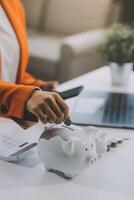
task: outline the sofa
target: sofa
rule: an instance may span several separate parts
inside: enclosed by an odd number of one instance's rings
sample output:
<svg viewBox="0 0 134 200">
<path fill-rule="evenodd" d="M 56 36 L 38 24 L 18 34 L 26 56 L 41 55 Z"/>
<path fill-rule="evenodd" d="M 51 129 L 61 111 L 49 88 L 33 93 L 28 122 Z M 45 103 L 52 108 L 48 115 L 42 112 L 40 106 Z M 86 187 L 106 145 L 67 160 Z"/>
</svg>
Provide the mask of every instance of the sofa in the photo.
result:
<svg viewBox="0 0 134 200">
<path fill-rule="evenodd" d="M 27 22 L 28 37 L 30 52 L 30 58 L 28 67 L 28 71 L 38 78 L 45 80 L 58 80 L 59 82 L 63 82 L 71 79 L 80 75 L 88 72 L 104 65 L 107 61 L 100 56 L 96 50 L 96 47 L 102 42 L 107 31 L 110 26 L 115 22 L 120 20 L 121 11 L 120 0 L 61 0 L 22 0 L 26 12 Z"/>
</svg>

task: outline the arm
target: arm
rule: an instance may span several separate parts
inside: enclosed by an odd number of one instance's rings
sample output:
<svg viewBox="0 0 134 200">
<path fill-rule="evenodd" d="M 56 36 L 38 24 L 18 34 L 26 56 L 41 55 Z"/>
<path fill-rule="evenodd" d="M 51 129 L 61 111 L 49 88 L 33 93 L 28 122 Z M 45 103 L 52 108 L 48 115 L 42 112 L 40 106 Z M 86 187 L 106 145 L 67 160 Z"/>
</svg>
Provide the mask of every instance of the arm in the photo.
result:
<svg viewBox="0 0 134 200">
<path fill-rule="evenodd" d="M 61 97 L 56 93 L 52 92 L 44 92 L 40 90 L 37 88 L 30 86 L 18 85 L 2 81 L 0 81 L 0 116 L 3 117 L 12 119 L 25 129 L 30 127 L 33 123 L 38 122 L 38 120 L 42 121 L 42 123 L 58 123 L 63 121 L 66 122 L 69 118 L 69 111 L 68 107 Z"/>
<path fill-rule="evenodd" d="M 30 114 L 28 115 L 27 113 L 25 116 L 25 111 L 26 103 L 29 98 L 29 97 L 31 94 L 36 88 L 37 87 L 29 86 L 20 85 L 9 83 L 4 81 L 0 81 L 0 116 L 6 118 L 14 119 L 19 125 L 23 126 L 23 128 L 27 126 L 27 127 L 29 126 L 28 123 L 26 123 L 27 120 L 36 122 L 38 121 L 36 117 L 34 115 Z"/>
<path fill-rule="evenodd" d="M 37 79 L 36 79 L 31 75 L 28 73 L 26 71 L 22 82 L 21 83 L 21 84 L 29 86 L 28 85 L 36 86 L 43 90 L 44 91 L 55 91 L 57 87 L 58 83 L 57 81 L 44 81 Z"/>
</svg>

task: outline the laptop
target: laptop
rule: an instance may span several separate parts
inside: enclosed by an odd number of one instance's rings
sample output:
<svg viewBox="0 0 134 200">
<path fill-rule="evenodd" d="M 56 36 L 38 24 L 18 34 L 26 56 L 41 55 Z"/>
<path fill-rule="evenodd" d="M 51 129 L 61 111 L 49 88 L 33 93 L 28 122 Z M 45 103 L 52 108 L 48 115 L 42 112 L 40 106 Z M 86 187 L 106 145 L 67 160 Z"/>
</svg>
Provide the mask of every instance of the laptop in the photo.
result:
<svg viewBox="0 0 134 200">
<path fill-rule="evenodd" d="M 94 91 L 83 91 L 77 98 L 73 107 L 71 111 L 71 119 L 74 124 L 81 125 L 85 125 L 102 126 L 106 127 L 125 128 L 129 128 L 133 129 L 134 127 L 134 94 L 128 93 L 118 93 Z"/>
</svg>

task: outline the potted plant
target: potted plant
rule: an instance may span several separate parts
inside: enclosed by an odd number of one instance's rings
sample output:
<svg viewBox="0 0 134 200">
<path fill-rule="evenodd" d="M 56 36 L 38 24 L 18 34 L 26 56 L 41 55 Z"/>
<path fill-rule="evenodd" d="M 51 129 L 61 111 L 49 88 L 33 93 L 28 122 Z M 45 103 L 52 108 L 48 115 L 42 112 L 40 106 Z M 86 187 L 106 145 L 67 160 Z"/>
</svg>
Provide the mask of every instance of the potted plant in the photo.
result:
<svg viewBox="0 0 134 200">
<path fill-rule="evenodd" d="M 134 32 L 131 28 L 118 24 L 116 24 L 109 30 L 104 41 L 99 47 L 98 49 L 102 56 L 106 58 L 110 64 L 110 66 L 112 74 L 112 83 L 114 84 L 123 85 L 127 85 L 129 78 L 129 74 L 130 76 L 133 67 L 134 57 Z"/>
</svg>

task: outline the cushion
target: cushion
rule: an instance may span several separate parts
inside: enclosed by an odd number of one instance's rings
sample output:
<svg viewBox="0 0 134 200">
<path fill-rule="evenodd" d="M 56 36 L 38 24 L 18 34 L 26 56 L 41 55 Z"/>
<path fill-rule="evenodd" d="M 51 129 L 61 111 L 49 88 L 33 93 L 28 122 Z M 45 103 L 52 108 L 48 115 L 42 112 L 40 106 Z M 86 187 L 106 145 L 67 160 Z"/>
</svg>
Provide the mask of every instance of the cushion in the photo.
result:
<svg viewBox="0 0 134 200">
<path fill-rule="evenodd" d="M 39 28 L 41 21 L 41 16 L 43 11 L 43 15 L 44 14 L 46 6 L 46 1 L 48 0 L 21 0 L 24 6 L 26 13 L 27 25 L 31 27 L 37 29 L 35 28 Z"/>
<path fill-rule="evenodd" d="M 104 27 L 107 22 L 108 16 L 112 3 L 113 0 L 96 0 L 98 1 L 92 0 L 49 0 L 49 2 L 47 6 L 47 12 L 45 16 L 44 25 L 43 27 L 48 31 L 60 32 L 70 34 L 72 34 L 96 28 Z"/>
<path fill-rule="evenodd" d="M 28 33 L 28 37 L 30 50 L 30 54 L 34 57 L 37 57 L 49 60 L 53 60 L 54 61 L 59 60 L 60 56 L 60 51 L 63 39 L 64 39 L 64 35 L 53 34 L 49 33 L 42 33 L 37 31 L 29 30 Z"/>
<path fill-rule="evenodd" d="M 28 30 L 28 35 L 30 50 L 30 57 L 29 68 L 29 72 L 33 74 L 35 77 L 40 78 L 44 80 L 46 79 L 50 80 L 55 79 L 59 80 L 57 76 L 60 75 L 56 72 L 58 67 L 59 67 L 59 62 L 61 54 L 61 47 L 64 37 L 64 35 L 59 35 L 48 33 L 43 33 L 30 29 L 32 30 Z"/>
</svg>

